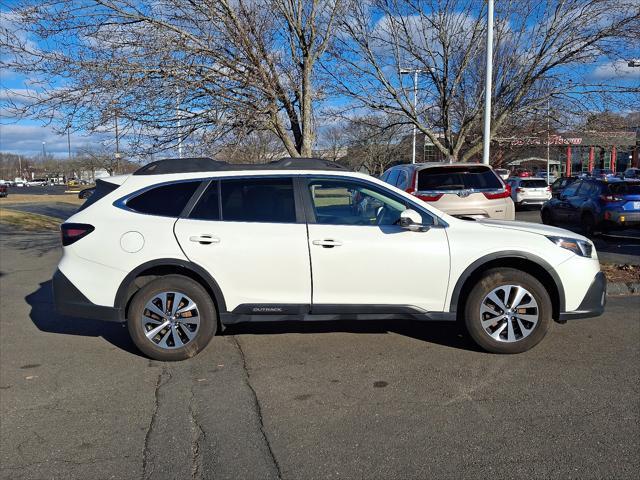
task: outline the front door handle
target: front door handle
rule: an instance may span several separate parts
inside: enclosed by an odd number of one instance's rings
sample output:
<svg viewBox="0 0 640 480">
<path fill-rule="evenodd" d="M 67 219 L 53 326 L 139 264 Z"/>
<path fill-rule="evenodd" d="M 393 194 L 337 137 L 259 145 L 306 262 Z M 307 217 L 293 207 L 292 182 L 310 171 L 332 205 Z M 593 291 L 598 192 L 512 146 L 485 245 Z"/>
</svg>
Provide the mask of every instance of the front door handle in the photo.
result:
<svg viewBox="0 0 640 480">
<path fill-rule="evenodd" d="M 331 248 L 342 245 L 342 242 L 336 240 L 330 239 L 325 239 L 323 240 L 313 240 L 312 243 L 314 245 L 321 246 L 324 248 Z"/>
<path fill-rule="evenodd" d="M 208 245 L 214 243 L 220 243 L 220 239 L 210 234 L 202 234 L 200 235 L 190 236 L 189 239 L 192 242 L 201 243 L 199 244 Z"/>
</svg>

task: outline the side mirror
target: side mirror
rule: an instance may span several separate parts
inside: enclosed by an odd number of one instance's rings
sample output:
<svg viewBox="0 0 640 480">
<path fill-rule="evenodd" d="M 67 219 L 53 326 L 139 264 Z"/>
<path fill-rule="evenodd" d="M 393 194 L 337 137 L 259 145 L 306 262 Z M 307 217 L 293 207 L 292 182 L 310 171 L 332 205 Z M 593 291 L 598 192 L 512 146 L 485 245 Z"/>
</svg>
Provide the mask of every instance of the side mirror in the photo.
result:
<svg viewBox="0 0 640 480">
<path fill-rule="evenodd" d="M 407 209 L 400 213 L 400 226 L 411 231 L 418 232 L 424 232 L 429 230 L 429 226 L 422 225 L 423 218 L 419 213 L 411 209 Z"/>
</svg>

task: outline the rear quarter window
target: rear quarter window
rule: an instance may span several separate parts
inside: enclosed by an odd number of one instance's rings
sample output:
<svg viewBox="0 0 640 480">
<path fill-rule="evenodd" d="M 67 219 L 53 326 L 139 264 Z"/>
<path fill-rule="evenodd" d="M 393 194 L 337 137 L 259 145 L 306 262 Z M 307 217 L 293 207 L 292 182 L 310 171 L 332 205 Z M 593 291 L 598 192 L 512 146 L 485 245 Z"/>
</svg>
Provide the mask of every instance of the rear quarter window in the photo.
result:
<svg viewBox="0 0 640 480">
<path fill-rule="evenodd" d="M 101 180 L 97 180 L 94 192 L 87 199 L 80 207 L 77 211 L 82 211 L 91 205 L 95 203 L 110 193 L 117 189 L 120 185 Z"/>
<path fill-rule="evenodd" d="M 188 181 L 186 182 L 178 182 L 154 187 L 130 199 L 126 202 L 126 206 L 130 209 L 139 213 L 151 215 L 170 217 L 178 217 L 181 213 L 193 195 L 200 184 L 200 181 Z"/>
</svg>

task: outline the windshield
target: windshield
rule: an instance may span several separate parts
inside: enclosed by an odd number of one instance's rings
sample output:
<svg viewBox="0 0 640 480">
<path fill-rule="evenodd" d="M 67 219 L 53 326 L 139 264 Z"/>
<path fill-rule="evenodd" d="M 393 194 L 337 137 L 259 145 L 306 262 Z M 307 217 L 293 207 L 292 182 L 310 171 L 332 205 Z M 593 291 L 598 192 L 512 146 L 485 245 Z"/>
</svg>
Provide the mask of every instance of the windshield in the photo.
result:
<svg viewBox="0 0 640 480">
<path fill-rule="evenodd" d="M 503 185 L 495 173 L 489 168 L 485 166 L 472 165 L 464 166 L 452 166 L 427 168 L 418 172 L 418 191 L 444 190 L 483 189 L 491 190 L 502 189 Z"/>
</svg>

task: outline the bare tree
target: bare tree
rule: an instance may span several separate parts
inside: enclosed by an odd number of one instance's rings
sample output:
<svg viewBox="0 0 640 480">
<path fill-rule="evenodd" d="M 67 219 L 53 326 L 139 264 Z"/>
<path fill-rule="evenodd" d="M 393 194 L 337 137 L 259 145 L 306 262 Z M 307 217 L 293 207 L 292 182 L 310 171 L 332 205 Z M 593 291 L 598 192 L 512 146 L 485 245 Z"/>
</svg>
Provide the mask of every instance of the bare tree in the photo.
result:
<svg viewBox="0 0 640 480">
<path fill-rule="evenodd" d="M 177 146 L 193 137 L 213 144 L 233 138 L 236 131 L 268 131 L 277 137 L 290 156 L 310 155 L 315 137 L 314 107 L 323 94 L 318 85 L 318 65 L 333 37 L 334 27 L 344 0 L 73 0 L 25 0 L 7 13 L 11 26 L 2 28 L 0 44 L 4 51 L 1 66 L 37 79 L 32 89 L 23 91 L 23 105 L 13 104 L 16 113 L 33 115 L 89 131 L 114 130 L 117 124 L 141 151 L 156 151 Z"/>
<path fill-rule="evenodd" d="M 380 175 L 391 165 L 402 162 L 403 158 L 408 152 L 403 151 L 401 141 L 403 134 L 407 134 L 403 124 L 390 116 L 382 115 L 370 115 L 353 118 L 344 128 L 349 140 L 347 153 L 341 161 L 358 170 L 363 168 L 369 173 L 376 176 Z"/>
<path fill-rule="evenodd" d="M 342 31 L 332 51 L 341 68 L 331 70 L 341 91 L 355 100 L 357 106 L 407 117 L 448 158 L 467 161 L 482 150 L 481 122 L 484 93 L 484 41 L 486 33 L 486 5 L 480 0 L 372 0 L 365 2 L 353 0 L 349 5 L 350 13 L 340 25 Z M 640 8 L 634 0 L 550 0 L 539 2 L 513 0 L 496 4 L 491 136 L 495 136 L 509 121 L 541 109 L 549 99 L 565 102 L 572 109 L 587 108 L 594 96 L 638 102 L 640 90 L 637 82 L 616 82 L 609 79 L 599 79 L 587 72 L 584 65 L 610 58 L 615 66 L 616 56 L 640 39 Z M 419 108 L 414 108 L 411 88 L 405 88 L 400 68 L 420 69 Z"/>
</svg>

